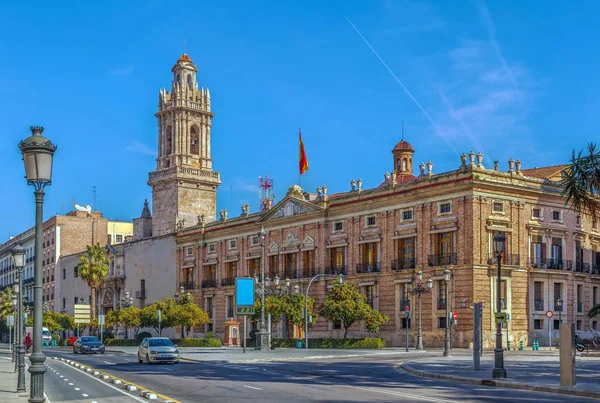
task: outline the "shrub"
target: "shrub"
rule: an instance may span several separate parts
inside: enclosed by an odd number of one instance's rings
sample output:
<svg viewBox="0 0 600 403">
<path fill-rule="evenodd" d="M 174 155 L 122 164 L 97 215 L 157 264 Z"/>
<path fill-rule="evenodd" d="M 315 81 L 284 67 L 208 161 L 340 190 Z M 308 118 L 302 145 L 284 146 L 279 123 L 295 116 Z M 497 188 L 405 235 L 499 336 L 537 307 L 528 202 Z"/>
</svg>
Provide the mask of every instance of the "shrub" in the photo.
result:
<svg viewBox="0 0 600 403">
<path fill-rule="evenodd" d="M 216 334 L 212 332 L 207 332 L 205 335 L 205 339 L 212 339 L 217 338 Z"/>
<path fill-rule="evenodd" d="M 107 339 L 109 338 L 105 339 L 104 344 L 107 346 L 139 346 L 140 343 L 135 339 Z"/>
<path fill-rule="evenodd" d="M 322 349 L 380 349 L 385 347 L 385 341 L 380 338 L 345 339 L 343 338 L 317 338 L 313 339 L 309 339 L 309 347 L 315 349 L 321 348 Z M 271 344 L 272 348 L 297 348 L 298 339 L 281 339 L 273 338 Z M 255 339 L 247 340 L 247 347 L 255 347 Z"/>
<path fill-rule="evenodd" d="M 103 342 L 108 339 L 113 339 L 114 337 L 113 333 L 110 331 L 104 331 L 102 334 Z"/>
<path fill-rule="evenodd" d="M 221 340 L 215 337 L 213 338 L 188 338 L 181 340 L 177 342 L 174 340 L 179 347 L 222 347 Z"/>
<path fill-rule="evenodd" d="M 56 344 L 59 345 L 61 341 L 61 339 L 60 335 L 56 334 L 52 334 L 52 340 L 56 341 Z"/>
<path fill-rule="evenodd" d="M 136 338 L 137 341 L 141 343 L 142 340 L 146 338 L 152 337 L 151 333 L 143 331 L 145 332 L 139 332 Z"/>
</svg>

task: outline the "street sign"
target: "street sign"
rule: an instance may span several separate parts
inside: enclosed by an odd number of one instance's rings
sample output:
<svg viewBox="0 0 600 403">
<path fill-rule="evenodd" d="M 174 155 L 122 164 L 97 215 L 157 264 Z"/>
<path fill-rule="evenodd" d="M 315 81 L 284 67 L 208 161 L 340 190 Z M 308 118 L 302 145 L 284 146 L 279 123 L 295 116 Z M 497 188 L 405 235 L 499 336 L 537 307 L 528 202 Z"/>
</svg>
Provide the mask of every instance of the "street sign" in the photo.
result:
<svg viewBox="0 0 600 403">
<path fill-rule="evenodd" d="M 10 327 L 13 326 L 14 326 L 14 316 L 12 315 L 8 315 L 6 318 L 6 325 Z"/>
<path fill-rule="evenodd" d="M 502 322 L 506 321 L 506 313 L 502 312 L 503 313 L 496 313 L 495 315 L 496 323 Z"/>
<path fill-rule="evenodd" d="M 74 305 L 74 323 L 79 324 L 89 324 L 90 322 L 90 305 L 81 304 L 78 304 Z"/>
<path fill-rule="evenodd" d="M 509 321 L 510 319 L 510 314 L 508 313 L 506 313 L 506 321 Z"/>
<path fill-rule="evenodd" d="M 105 316 L 104 314 L 100 314 L 99 316 L 98 314 L 98 324 L 101 325 L 105 325 Z"/>
<path fill-rule="evenodd" d="M 545 316 L 549 319 L 551 319 L 553 316 L 554 315 L 552 311 L 551 310 L 547 310 L 545 314 Z"/>
<path fill-rule="evenodd" d="M 236 278 L 235 283 L 235 291 L 236 313 L 238 315 L 254 315 L 255 311 L 254 304 L 254 297 L 255 293 L 254 288 L 255 284 L 253 278 Z"/>
</svg>

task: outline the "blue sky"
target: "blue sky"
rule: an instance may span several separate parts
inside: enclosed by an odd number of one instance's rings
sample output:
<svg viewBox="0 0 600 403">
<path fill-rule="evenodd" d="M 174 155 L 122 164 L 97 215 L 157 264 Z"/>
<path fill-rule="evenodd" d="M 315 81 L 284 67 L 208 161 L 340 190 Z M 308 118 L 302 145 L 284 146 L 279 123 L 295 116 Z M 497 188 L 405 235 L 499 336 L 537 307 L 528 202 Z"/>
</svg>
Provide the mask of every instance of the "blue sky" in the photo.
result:
<svg viewBox="0 0 600 403">
<path fill-rule="evenodd" d="M 53 184 L 46 191 L 45 218 L 71 211 L 74 201 L 82 205 L 93 204 L 91 186 L 97 187 L 97 206 L 107 217 L 129 220 L 140 215 L 144 199 L 152 199 L 146 176 L 155 166 L 157 135 L 155 116 L 159 88 L 171 86 L 171 68 L 185 48 L 199 69 L 199 84 L 210 87 L 213 107 L 212 146 L 213 168 L 221 173 L 223 183 L 218 192 L 218 209 L 228 208 L 230 217 L 238 216 L 241 203 L 250 203 L 252 212 L 258 209 L 257 177 L 268 172 L 275 180 L 275 193 L 280 201 L 289 186 L 298 182 L 298 130 L 301 126 L 310 167 L 300 184 L 309 191 L 326 184 L 330 194 L 348 190 L 352 179 L 362 178 L 364 188 L 376 187 L 392 167 L 391 150 L 400 139 L 403 120 L 406 139 L 415 147 L 415 172 L 419 162 L 432 160 L 434 173 L 458 168 L 460 152 L 483 151 L 488 167 L 497 159 L 504 170 L 510 157 L 523 161 L 523 168 L 566 163 L 572 151 L 598 139 L 600 87 L 596 2 L 578 2 L 576 7 L 560 1 L 304 1 L 300 2 L 230 1 L 226 2 L 149 0 L 101 2 L 13 2 L 0 5 L 0 114 L 2 125 L 0 156 L 0 242 L 34 225 L 34 203 L 32 189 L 26 185 L 17 141 L 29 136 L 29 125 L 44 125 L 45 135 L 58 145 Z"/>
</svg>

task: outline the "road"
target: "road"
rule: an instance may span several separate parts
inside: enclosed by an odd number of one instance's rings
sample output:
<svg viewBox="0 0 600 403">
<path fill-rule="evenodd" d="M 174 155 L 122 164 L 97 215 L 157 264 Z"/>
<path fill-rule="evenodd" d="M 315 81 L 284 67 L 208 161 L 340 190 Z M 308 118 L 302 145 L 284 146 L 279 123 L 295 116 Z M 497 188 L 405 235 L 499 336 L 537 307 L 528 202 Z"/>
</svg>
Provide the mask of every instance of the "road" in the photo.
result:
<svg viewBox="0 0 600 403">
<path fill-rule="evenodd" d="M 595 400 L 535 392 L 452 383 L 412 376 L 397 368 L 401 361 L 411 358 L 410 353 L 399 356 L 352 358 L 323 361 L 252 363 L 239 364 L 183 362 L 177 365 L 154 365 L 138 364 L 134 354 L 75 355 L 65 350 L 48 350 L 46 354 L 72 359 L 182 402 L 287 402 L 363 402 L 367 401 L 384 402 L 432 402 L 436 403 L 471 402 L 567 402 L 571 403 L 590 402 Z M 61 401 L 50 398 L 54 403 Z"/>
</svg>

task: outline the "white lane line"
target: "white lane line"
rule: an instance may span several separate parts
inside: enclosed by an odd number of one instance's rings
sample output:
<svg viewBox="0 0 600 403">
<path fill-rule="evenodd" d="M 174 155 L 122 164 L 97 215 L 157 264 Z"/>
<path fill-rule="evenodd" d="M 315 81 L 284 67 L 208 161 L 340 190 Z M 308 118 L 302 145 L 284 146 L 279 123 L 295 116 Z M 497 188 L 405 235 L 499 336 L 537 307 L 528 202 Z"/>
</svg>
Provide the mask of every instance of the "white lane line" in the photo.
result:
<svg viewBox="0 0 600 403">
<path fill-rule="evenodd" d="M 139 402 L 146 403 L 148 401 L 144 399 L 135 395 L 131 394 L 112 385 L 108 384 L 104 382 L 99 378 L 94 377 L 93 375 L 85 372 L 80 372 L 84 375 L 89 377 L 106 386 L 115 390 L 120 393 L 129 397 Z M 67 362 L 61 364 L 64 365 L 68 366 Z"/>
<path fill-rule="evenodd" d="M 63 375 L 60 375 L 60 378 L 63 378 Z"/>
<path fill-rule="evenodd" d="M 164 369 L 168 371 L 173 371 L 173 369 L 165 368 Z"/>
<path fill-rule="evenodd" d="M 90 395 L 86 394 L 82 394 L 83 397 L 87 397 Z"/>
<path fill-rule="evenodd" d="M 116 365 L 116 363 L 114 363 L 107 361 L 103 361 L 107 364 L 112 365 Z"/>
<path fill-rule="evenodd" d="M 74 384 L 73 383 L 69 383 L 69 386 L 73 386 Z"/>
<path fill-rule="evenodd" d="M 79 391 L 81 389 L 79 388 L 73 388 L 77 391 Z"/>
<path fill-rule="evenodd" d="M 263 390 L 260 388 L 247 385 L 243 385 L 244 387 L 256 390 Z"/>
<path fill-rule="evenodd" d="M 386 394 L 395 396 L 404 397 L 408 397 L 415 400 L 428 401 L 438 403 L 461 403 L 458 401 L 448 400 L 441 398 L 431 397 L 416 395 L 410 393 L 400 392 L 398 391 L 381 389 L 368 387 L 359 387 L 348 385 L 339 385 L 344 386 L 361 390 Z"/>
</svg>

